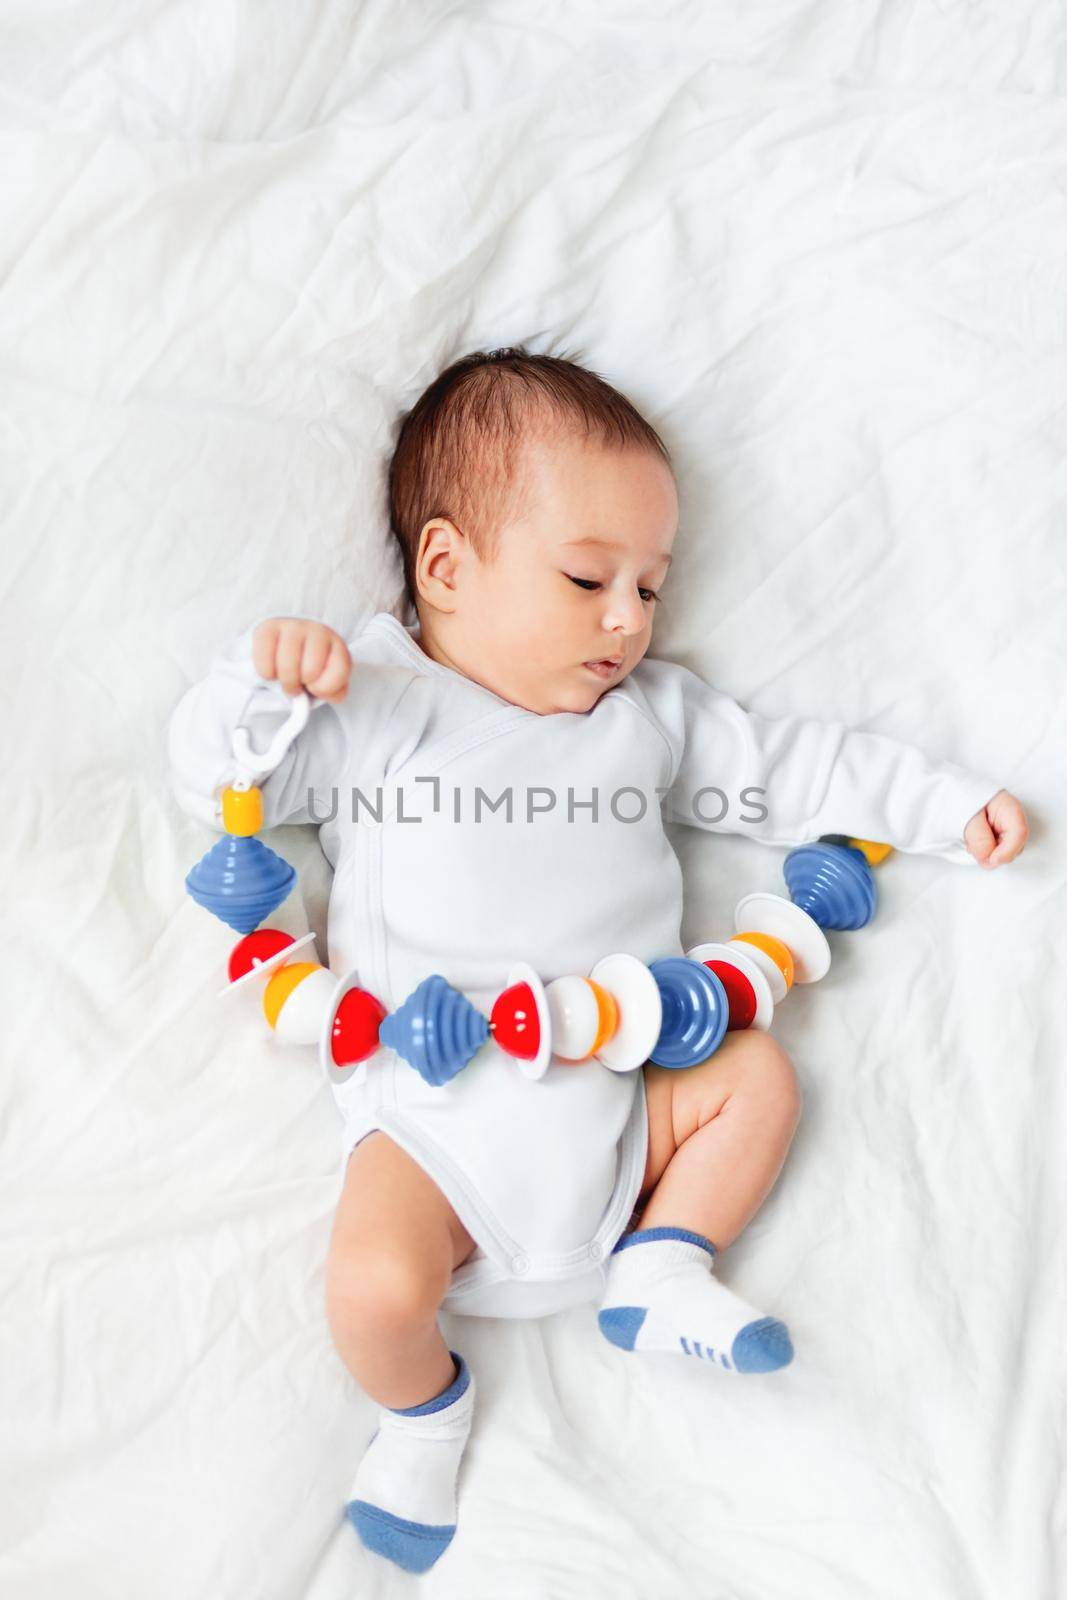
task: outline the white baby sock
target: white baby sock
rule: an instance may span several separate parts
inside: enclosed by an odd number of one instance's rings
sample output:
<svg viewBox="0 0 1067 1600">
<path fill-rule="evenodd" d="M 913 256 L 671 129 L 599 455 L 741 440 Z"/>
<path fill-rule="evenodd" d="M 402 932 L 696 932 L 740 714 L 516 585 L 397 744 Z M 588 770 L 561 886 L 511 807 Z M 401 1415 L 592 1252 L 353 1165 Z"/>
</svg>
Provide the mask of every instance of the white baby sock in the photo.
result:
<svg viewBox="0 0 1067 1600">
<path fill-rule="evenodd" d="M 693 1355 L 736 1373 L 769 1372 L 788 1365 L 794 1353 L 786 1326 L 747 1304 L 715 1279 L 711 1267 L 716 1248 L 701 1234 L 671 1225 L 636 1230 L 618 1240 L 609 1262 L 605 1292 L 597 1322 L 608 1341 L 625 1350 L 649 1350 Z"/>
<path fill-rule="evenodd" d="M 457 1374 L 445 1390 L 425 1403 L 405 1409 L 382 1408 L 378 1428 L 359 1466 L 346 1512 L 365 1546 L 410 1572 L 424 1573 L 439 1559 L 453 1538 L 456 1527 L 456 1477 L 471 1425 L 475 1385 L 464 1358 L 452 1351 Z"/>
</svg>

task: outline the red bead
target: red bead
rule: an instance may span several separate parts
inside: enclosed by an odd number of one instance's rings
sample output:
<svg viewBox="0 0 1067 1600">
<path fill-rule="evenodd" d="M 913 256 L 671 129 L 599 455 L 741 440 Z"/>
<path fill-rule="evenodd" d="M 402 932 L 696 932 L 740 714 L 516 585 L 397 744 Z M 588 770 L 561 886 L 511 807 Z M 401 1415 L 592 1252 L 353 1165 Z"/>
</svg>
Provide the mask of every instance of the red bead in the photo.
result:
<svg viewBox="0 0 1067 1600">
<path fill-rule="evenodd" d="M 342 996 L 333 1019 L 331 1043 L 331 1053 L 334 1064 L 340 1068 L 367 1059 L 379 1046 L 379 1027 L 387 1015 L 385 1007 L 369 992 L 357 986 L 346 991 Z"/>
<path fill-rule="evenodd" d="M 756 1014 L 757 1002 L 755 991 L 745 974 L 727 961 L 714 959 L 705 963 L 721 981 L 726 992 L 729 1006 L 729 1018 L 726 1031 L 743 1029 L 750 1026 Z"/>
<path fill-rule="evenodd" d="M 291 935 L 278 929 L 261 928 L 247 934 L 235 945 L 229 957 L 228 974 L 230 982 L 235 982 L 252 971 L 254 967 L 276 955 L 283 949 L 295 942 Z"/>
<path fill-rule="evenodd" d="M 533 990 L 527 982 L 521 982 L 501 992 L 492 1008 L 490 1023 L 496 1043 L 508 1054 L 523 1060 L 533 1060 L 540 1049 L 540 1022 Z"/>
</svg>

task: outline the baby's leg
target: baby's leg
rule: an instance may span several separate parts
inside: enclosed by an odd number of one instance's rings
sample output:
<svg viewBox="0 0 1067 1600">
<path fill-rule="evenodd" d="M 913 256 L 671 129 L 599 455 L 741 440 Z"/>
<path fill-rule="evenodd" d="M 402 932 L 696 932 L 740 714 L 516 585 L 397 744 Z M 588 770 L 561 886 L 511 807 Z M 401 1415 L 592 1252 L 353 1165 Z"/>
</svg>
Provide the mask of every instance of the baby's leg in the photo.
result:
<svg viewBox="0 0 1067 1600">
<path fill-rule="evenodd" d="M 763 1203 L 778 1177 L 797 1126 L 801 1108 L 800 1090 L 790 1058 L 771 1035 L 752 1029 L 728 1033 L 716 1053 L 705 1062 L 689 1070 L 673 1071 L 650 1064 L 644 1068 L 650 1139 L 641 1196 L 649 1197 L 640 1218 L 642 1228 L 672 1225 L 699 1231 L 723 1251 L 735 1240 Z"/>
<path fill-rule="evenodd" d="M 729 1033 L 716 1054 L 694 1069 L 674 1072 L 650 1065 L 645 1068 L 649 1145 L 642 1196 L 649 1195 L 637 1232 L 622 1236 L 610 1261 L 607 1287 L 599 1321 L 605 1336 L 622 1348 L 667 1350 L 711 1360 L 728 1371 L 771 1371 L 791 1360 L 792 1348 L 785 1325 L 760 1313 L 716 1281 L 710 1270 L 715 1253 L 732 1243 L 766 1198 L 781 1168 L 800 1115 L 800 1095 L 791 1061 L 775 1040 L 764 1033 L 748 1030 Z"/>
<path fill-rule="evenodd" d="M 333 1338 L 346 1365 L 364 1390 L 382 1405 L 378 1430 L 361 1462 L 346 1510 L 364 1545 L 411 1571 L 426 1571 L 450 1544 L 456 1525 L 455 1481 L 471 1422 L 475 1386 L 465 1362 L 447 1349 L 436 1320 L 454 1268 L 471 1254 L 475 1243 L 431 1178 L 395 1142 L 379 1131 L 366 1138 L 352 1151 L 334 1223 L 326 1271 L 327 1314 Z"/>
<path fill-rule="evenodd" d="M 391 1408 L 415 1406 L 438 1394 L 454 1375 L 452 1359 L 437 1325 L 437 1314 L 454 1270 L 475 1249 L 472 1238 L 430 1176 L 387 1135 L 379 1131 L 366 1136 L 352 1151 L 334 1221 L 326 1269 L 327 1316 L 338 1352 L 355 1379 L 371 1398 Z"/>
</svg>

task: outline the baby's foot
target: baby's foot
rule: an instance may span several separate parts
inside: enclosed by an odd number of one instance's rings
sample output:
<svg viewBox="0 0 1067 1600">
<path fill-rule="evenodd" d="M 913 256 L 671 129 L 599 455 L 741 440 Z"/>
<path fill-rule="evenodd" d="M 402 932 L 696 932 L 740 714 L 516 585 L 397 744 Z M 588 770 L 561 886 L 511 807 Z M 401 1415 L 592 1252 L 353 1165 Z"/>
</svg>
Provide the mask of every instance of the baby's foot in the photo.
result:
<svg viewBox="0 0 1067 1600">
<path fill-rule="evenodd" d="M 475 1385 L 464 1358 L 451 1351 L 456 1365 L 456 1377 L 440 1395 L 418 1406 L 404 1409 L 382 1408 L 378 1428 L 360 1464 L 346 1512 L 365 1546 L 410 1572 L 423 1573 L 445 1552 L 456 1531 L 456 1476 L 471 1425 Z"/>
<path fill-rule="evenodd" d="M 735 1373 L 769 1372 L 788 1365 L 794 1353 L 786 1326 L 747 1304 L 716 1280 L 711 1269 L 715 1248 L 702 1234 L 668 1225 L 637 1230 L 620 1238 L 610 1259 L 605 1294 L 597 1320 L 604 1336 L 621 1349 L 662 1351 L 695 1356 Z"/>
</svg>

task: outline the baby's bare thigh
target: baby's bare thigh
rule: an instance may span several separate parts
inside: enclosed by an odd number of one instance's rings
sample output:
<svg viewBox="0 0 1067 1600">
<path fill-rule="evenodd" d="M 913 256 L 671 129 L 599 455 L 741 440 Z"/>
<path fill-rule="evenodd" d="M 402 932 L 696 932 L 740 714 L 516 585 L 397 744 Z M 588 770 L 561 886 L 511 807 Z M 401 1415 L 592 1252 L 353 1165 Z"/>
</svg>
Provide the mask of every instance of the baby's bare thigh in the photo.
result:
<svg viewBox="0 0 1067 1600">
<path fill-rule="evenodd" d="M 443 1293 L 453 1270 L 471 1255 L 475 1242 L 433 1179 L 389 1135 L 375 1130 L 352 1150 L 333 1224 L 326 1275 L 335 1279 L 356 1270 L 369 1259 L 389 1260 L 440 1281 Z"/>
<path fill-rule="evenodd" d="M 713 1057 L 685 1071 L 668 1070 L 649 1062 L 643 1067 L 648 1121 L 648 1144 L 645 1169 L 638 1204 L 647 1199 L 680 1145 L 698 1128 L 718 1114 L 732 1094 L 742 1091 L 746 1094 L 793 1097 L 797 1095 L 796 1076 L 788 1055 L 771 1035 L 751 1028 L 728 1033 Z"/>
</svg>

